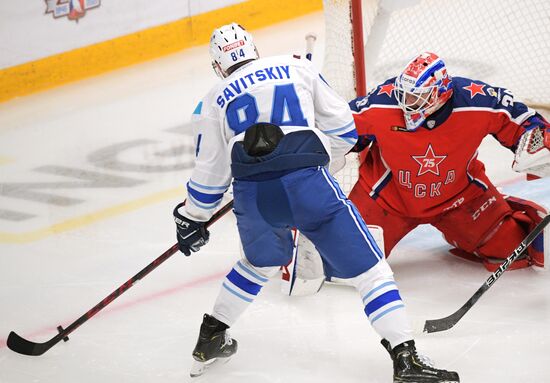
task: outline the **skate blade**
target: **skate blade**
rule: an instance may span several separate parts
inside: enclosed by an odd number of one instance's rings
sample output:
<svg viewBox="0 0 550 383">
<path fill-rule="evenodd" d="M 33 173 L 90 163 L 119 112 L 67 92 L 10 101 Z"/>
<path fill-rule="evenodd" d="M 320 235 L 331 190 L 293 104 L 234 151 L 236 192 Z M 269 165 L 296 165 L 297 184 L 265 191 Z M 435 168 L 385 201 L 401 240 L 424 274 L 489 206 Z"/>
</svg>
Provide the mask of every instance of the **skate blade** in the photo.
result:
<svg viewBox="0 0 550 383">
<path fill-rule="evenodd" d="M 217 358 L 204 362 L 197 361 L 195 360 L 190 372 L 190 376 L 193 378 L 198 377 L 204 374 L 208 370 L 217 365 L 222 365 L 228 362 L 232 358 L 230 357 L 226 358 Z"/>
<path fill-rule="evenodd" d="M 455 380 L 446 380 L 442 381 L 437 382 L 439 383 L 460 383 L 459 381 Z M 410 383 L 422 383 L 422 381 L 420 380 L 416 381 L 410 381 Z M 401 380 L 395 380 L 392 382 L 397 383 L 403 383 L 403 381 Z M 424 381 L 425 383 L 425 380 Z"/>
</svg>

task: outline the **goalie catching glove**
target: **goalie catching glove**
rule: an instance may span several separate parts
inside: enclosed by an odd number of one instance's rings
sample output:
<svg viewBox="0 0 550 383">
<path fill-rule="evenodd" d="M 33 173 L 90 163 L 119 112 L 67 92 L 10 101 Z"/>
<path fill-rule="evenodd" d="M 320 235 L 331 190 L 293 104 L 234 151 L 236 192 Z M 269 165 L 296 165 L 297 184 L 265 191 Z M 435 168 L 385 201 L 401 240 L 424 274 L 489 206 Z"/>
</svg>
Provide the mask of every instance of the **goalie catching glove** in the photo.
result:
<svg viewBox="0 0 550 383">
<path fill-rule="evenodd" d="M 178 211 L 185 205 L 185 201 L 176 206 L 173 212 L 175 222 L 177 227 L 176 231 L 179 250 L 188 256 L 193 252 L 197 252 L 201 247 L 208 243 L 210 232 L 205 228 L 206 222 L 195 221 L 186 217 Z"/>
<path fill-rule="evenodd" d="M 530 124 L 535 124 L 535 126 L 523 134 L 519 140 L 515 154 L 514 162 L 512 167 L 514 171 L 528 173 L 536 175 L 540 177 L 545 177 L 550 175 L 550 124 L 541 118 L 537 118 Z"/>
</svg>

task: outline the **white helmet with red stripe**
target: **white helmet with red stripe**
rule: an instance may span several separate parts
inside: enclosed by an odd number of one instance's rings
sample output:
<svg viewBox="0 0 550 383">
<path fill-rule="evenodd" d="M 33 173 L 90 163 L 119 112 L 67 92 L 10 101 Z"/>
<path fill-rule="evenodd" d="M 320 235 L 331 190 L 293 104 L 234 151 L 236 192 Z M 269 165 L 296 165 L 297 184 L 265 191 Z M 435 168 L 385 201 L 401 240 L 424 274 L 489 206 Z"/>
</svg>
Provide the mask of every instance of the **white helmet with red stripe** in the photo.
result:
<svg viewBox="0 0 550 383">
<path fill-rule="evenodd" d="M 218 28 L 213 31 L 210 41 L 210 53 L 212 60 L 212 64 L 215 71 L 221 78 L 227 77 L 231 72 L 230 68 L 242 62 L 257 59 L 259 56 L 251 34 L 246 31 L 243 27 L 236 23 L 232 23 Z"/>
<path fill-rule="evenodd" d="M 445 104 L 451 98 L 453 91 L 451 78 L 447 73 L 446 66 L 442 59 L 434 53 L 424 52 L 409 62 L 402 73 L 396 78 L 395 85 L 396 97 L 400 106 L 403 111 L 407 129 L 414 130 L 421 126 L 428 116 L 432 114 Z"/>
</svg>

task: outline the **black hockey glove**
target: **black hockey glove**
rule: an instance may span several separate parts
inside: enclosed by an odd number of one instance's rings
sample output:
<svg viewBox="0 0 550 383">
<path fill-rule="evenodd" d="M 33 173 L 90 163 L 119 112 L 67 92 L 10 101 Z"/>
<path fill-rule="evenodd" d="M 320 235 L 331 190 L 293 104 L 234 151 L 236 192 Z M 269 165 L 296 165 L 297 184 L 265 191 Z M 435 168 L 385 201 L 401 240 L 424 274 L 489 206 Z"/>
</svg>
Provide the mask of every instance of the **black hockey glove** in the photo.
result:
<svg viewBox="0 0 550 383">
<path fill-rule="evenodd" d="M 184 201 L 176 206 L 173 212 L 175 222 L 177 227 L 176 231 L 179 250 L 188 256 L 193 252 L 197 252 L 201 247 L 208 243 L 209 237 L 209 232 L 205 226 L 206 222 L 198 222 L 187 218 L 178 212 L 179 207 L 184 206 Z"/>
<path fill-rule="evenodd" d="M 372 142 L 372 140 L 368 137 L 370 136 L 363 135 L 359 135 L 356 143 L 354 146 L 350 151 L 351 152 L 360 152 L 366 149 Z"/>
</svg>

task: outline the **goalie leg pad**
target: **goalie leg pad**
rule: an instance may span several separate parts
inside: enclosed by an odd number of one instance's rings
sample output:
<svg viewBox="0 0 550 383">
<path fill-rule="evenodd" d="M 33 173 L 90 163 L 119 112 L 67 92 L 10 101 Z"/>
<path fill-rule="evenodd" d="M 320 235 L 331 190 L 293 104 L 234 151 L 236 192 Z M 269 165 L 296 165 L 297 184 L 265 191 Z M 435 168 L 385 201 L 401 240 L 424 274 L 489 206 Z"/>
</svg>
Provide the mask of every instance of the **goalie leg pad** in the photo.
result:
<svg viewBox="0 0 550 383">
<path fill-rule="evenodd" d="M 547 213 L 545 208 L 533 202 L 514 197 L 505 197 L 505 201 L 511 210 L 502 219 L 498 221 L 475 249 L 467 249 L 459 243 L 452 242 L 457 248 L 450 250 L 451 254 L 466 259 L 483 263 L 488 271 L 494 272 L 536 225 Z M 550 262 L 550 228 L 547 227 L 527 249 L 527 254 L 514 262 L 509 269 L 513 270 L 527 267 L 531 265 L 547 269 Z"/>
<path fill-rule="evenodd" d="M 318 292 L 321 288 L 325 280 L 325 276 L 324 272 L 322 259 L 312 242 L 304 235 L 294 229 L 294 243 L 295 245 L 292 259 L 290 263 L 282 268 L 283 271 L 281 275 L 282 279 L 281 290 L 284 294 L 291 296 L 303 296 L 312 295 Z"/>
<path fill-rule="evenodd" d="M 534 202 L 516 197 L 509 196 L 505 199 L 514 211 L 513 217 L 523 226 L 527 233 L 531 231 L 548 213 L 548 209 Z M 533 265 L 548 270 L 550 267 L 550 227 L 547 226 L 543 231 L 533 242 L 528 249 L 530 261 Z"/>
<path fill-rule="evenodd" d="M 286 266 L 282 268 L 282 276 L 281 291 L 285 294 L 291 296 L 303 296 L 312 295 L 318 292 L 321 288 L 325 280 L 325 274 L 323 266 L 322 258 L 313 244 L 305 235 L 301 234 L 297 231 L 293 230 L 295 233 L 295 248 L 291 262 Z M 383 254 L 384 254 L 384 241 L 383 230 L 380 226 L 372 225 L 367 225 L 370 233 Z M 338 284 L 351 286 L 353 282 L 349 279 L 338 278 L 327 275 L 326 281 Z"/>
<path fill-rule="evenodd" d="M 443 215 L 441 219 L 431 223 L 443 233 L 446 241 L 458 249 L 451 250 L 451 254 L 457 255 L 463 258 L 476 260 L 483 263 L 486 268 L 491 271 L 496 270 L 526 236 L 528 232 L 518 219 L 523 215 L 518 212 L 514 214 L 514 210 L 493 185 L 489 185 L 488 189 L 482 195 Z M 526 267 L 531 263 L 527 260 L 518 260 L 511 265 L 510 269 Z"/>
<path fill-rule="evenodd" d="M 475 250 L 475 254 L 480 256 L 485 267 L 488 271 L 493 272 L 497 270 L 505 259 L 506 259 L 525 237 L 527 233 L 516 217 L 513 215 L 505 217 L 498 227 L 493 236 L 484 244 Z M 528 256 L 525 254 L 510 265 L 509 270 L 519 269 L 528 267 L 531 263 Z"/>
</svg>

